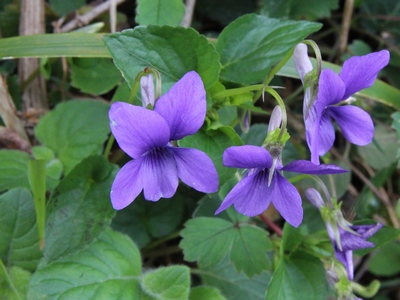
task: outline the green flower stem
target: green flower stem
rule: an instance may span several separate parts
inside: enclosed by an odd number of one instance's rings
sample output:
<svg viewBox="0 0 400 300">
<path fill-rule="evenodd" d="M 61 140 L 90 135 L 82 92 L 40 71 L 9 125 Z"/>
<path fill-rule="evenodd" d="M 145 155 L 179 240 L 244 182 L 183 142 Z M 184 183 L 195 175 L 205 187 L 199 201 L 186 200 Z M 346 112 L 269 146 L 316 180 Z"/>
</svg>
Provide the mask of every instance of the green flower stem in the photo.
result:
<svg viewBox="0 0 400 300">
<path fill-rule="evenodd" d="M 274 97 L 281 109 L 282 115 L 282 124 L 280 130 L 279 137 L 278 135 L 277 141 L 281 141 L 283 136 L 286 131 L 287 123 L 287 115 L 285 105 L 282 99 L 278 93 L 273 89 L 270 87 L 266 87 L 265 90 L 265 92 L 267 92 Z"/>
<path fill-rule="evenodd" d="M 293 184 L 305 179 L 311 179 L 315 181 L 320 187 L 324 194 L 331 209 L 335 208 L 334 207 L 334 205 L 332 202 L 332 198 L 325 184 L 318 176 L 306 174 L 302 174 L 293 177 L 289 179 L 289 182 L 293 183 Z"/>
<path fill-rule="evenodd" d="M 371 298 L 377 293 L 380 287 L 380 283 L 378 280 L 374 280 L 368 285 L 370 286 L 365 287 L 355 282 L 351 282 L 351 286 L 353 290 L 354 291 L 358 294 L 362 296 L 362 297 Z"/>
<path fill-rule="evenodd" d="M 262 83 L 263 86 L 267 86 L 280 69 L 285 65 L 292 56 L 294 51 L 294 49 L 292 49 L 292 50 L 288 52 L 282 60 L 276 65 L 272 68 L 270 72 L 267 76 Z M 253 103 L 260 97 L 263 92 L 264 91 L 260 90 L 254 95 L 253 99 Z"/>
<path fill-rule="evenodd" d="M 176 231 L 165 237 L 161 239 L 159 239 L 147 245 L 144 249 L 146 251 L 153 249 L 164 243 L 168 241 L 176 238 L 180 236 L 180 231 Z"/>
<path fill-rule="evenodd" d="M 41 250 L 43 250 L 45 241 L 44 239 L 45 223 L 46 207 L 45 209 L 46 201 L 46 164 L 45 160 L 39 159 L 37 160 L 31 159 L 28 164 L 28 177 L 31 188 L 33 195 L 35 207 L 37 224 L 39 240 L 39 245 Z"/>
<path fill-rule="evenodd" d="M 0 258 L 0 278 L 3 278 L 7 283 L 9 287 L 13 292 L 15 296 L 15 299 L 19 300 L 23 300 L 22 299 L 18 291 L 14 285 L 9 275 L 5 266 L 4 265 L 2 260 Z"/>
<path fill-rule="evenodd" d="M 261 91 L 264 87 L 264 85 L 262 84 L 257 84 L 259 85 L 254 85 L 243 87 L 225 90 L 217 93 L 214 96 L 213 94 L 213 98 L 217 100 L 219 99 L 223 99 L 230 96 L 239 95 L 248 92 L 257 91 Z"/>
<path fill-rule="evenodd" d="M 320 50 L 317 44 L 312 40 L 304 40 L 302 43 L 306 44 L 312 47 L 314 51 L 316 57 L 317 63 L 317 71 L 318 77 L 321 72 L 322 68 L 322 58 Z"/>
</svg>

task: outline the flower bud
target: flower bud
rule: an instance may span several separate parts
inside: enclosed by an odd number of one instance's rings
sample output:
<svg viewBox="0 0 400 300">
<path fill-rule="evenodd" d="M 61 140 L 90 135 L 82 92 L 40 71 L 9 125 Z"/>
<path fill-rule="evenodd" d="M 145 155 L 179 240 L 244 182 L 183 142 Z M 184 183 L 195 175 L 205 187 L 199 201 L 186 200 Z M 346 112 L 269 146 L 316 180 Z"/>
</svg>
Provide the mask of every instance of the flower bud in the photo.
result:
<svg viewBox="0 0 400 300">
<path fill-rule="evenodd" d="M 304 84 L 304 79 L 307 73 L 311 72 L 313 69 L 313 67 L 308 55 L 307 49 L 307 45 L 303 44 L 304 43 L 300 43 L 295 47 L 293 55 L 295 67 L 298 73 L 303 84 Z"/>
<path fill-rule="evenodd" d="M 149 105 L 154 108 L 155 101 L 154 84 L 153 80 L 153 76 L 154 75 L 150 74 L 149 75 L 141 77 L 140 80 L 141 91 L 142 103 L 143 107 L 147 107 Z"/>
<path fill-rule="evenodd" d="M 280 107 L 276 105 L 271 114 L 270 121 L 268 125 L 268 132 L 270 132 L 280 127 L 282 120 L 282 112 Z"/>
<path fill-rule="evenodd" d="M 325 204 L 320 194 L 316 189 L 312 188 L 308 188 L 305 192 L 305 194 L 307 198 L 311 203 L 312 204 L 319 209 L 323 206 L 325 205 Z"/>
</svg>

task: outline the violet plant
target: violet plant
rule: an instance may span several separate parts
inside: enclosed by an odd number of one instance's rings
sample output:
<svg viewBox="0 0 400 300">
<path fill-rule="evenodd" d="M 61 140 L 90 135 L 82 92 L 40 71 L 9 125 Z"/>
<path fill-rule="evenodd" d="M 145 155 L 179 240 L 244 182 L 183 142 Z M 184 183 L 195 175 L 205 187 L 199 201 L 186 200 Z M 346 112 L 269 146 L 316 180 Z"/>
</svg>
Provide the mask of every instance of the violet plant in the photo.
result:
<svg viewBox="0 0 400 300">
<path fill-rule="evenodd" d="M 399 89 L 377 79 L 391 80 L 390 51 L 379 48 L 345 59 L 338 55 L 337 65 L 327 64 L 327 45 L 314 34 L 323 28 L 308 15 L 278 19 L 260 13 L 266 8 L 272 14 L 275 10 L 265 0 L 259 13 L 245 14 L 223 25 L 216 39 L 208 36 L 204 28 L 181 26 L 185 7 L 181 0 L 149 1 L 137 1 L 136 21 L 139 26 L 101 35 L 81 32 L 0 39 L 0 58 L 41 56 L 43 64 L 32 76 L 42 73 L 47 76 L 48 90 L 55 100 L 50 109 L 34 108 L 21 114 L 27 122 L 34 120 L 26 132 L 10 125 L 19 120 L 12 107 L 0 116 L 11 131 L 0 131 L 0 143 L 9 136 L 8 144 L 18 149 L 0 149 L 0 299 L 76 299 L 277 300 L 364 299 L 391 293 L 390 284 L 379 265 L 398 246 L 399 226 L 396 177 L 398 157 L 390 160 L 386 150 L 397 144 L 392 132 L 382 131 L 390 113 L 399 108 Z M 0 102 L 18 94 L 12 73 L 7 80 L 10 94 L 0 79 Z M 0 62 L 0 71 L 11 69 L 9 61 Z M 49 8 L 58 13 L 56 0 L 48 3 Z M 353 197 L 357 199 L 357 206 L 348 205 Z M 309 45 L 317 58 L 310 58 Z M 154 18 L 155 7 L 160 17 Z M 21 86 L 27 89 L 29 80 Z M 198 4 L 196 14 L 202 13 Z M 400 120 L 395 113 L 392 120 Z"/>
</svg>

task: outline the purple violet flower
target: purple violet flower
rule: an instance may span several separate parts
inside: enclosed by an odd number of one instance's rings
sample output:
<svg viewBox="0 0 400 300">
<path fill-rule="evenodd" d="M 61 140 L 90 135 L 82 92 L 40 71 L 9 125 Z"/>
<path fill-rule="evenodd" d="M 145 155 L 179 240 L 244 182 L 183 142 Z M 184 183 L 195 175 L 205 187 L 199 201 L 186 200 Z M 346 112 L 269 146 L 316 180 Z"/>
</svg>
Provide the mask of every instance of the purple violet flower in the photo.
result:
<svg viewBox="0 0 400 300">
<path fill-rule="evenodd" d="M 244 146 L 234 146 L 225 150 L 223 154 L 223 164 L 228 167 L 237 168 L 248 169 L 246 176 L 230 191 L 221 205 L 215 213 L 215 215 L 226 209 L 233 204 L 237 211 L 247 216 L 252 217 L 260 214 L 267 209 L 271 201 L 282 216 L 288 223 L 295 227 L 299 226 L 303 219 L 302 201 L 297 189 L 286 179 L 282 176 L 280 171 L 296 172 L 306 174 L 333 174 L 347 172 L 346 170 L 334 165 L 316 165 L 309 161 L 303 160 L 294 161 L 283 167 L 278 159 L 269 185 L 268 183 L 273 160 L 270 154 L 265 148 L 257 146 L 246 145 Z"/>
<path fill-rule="evenodd" d="M 174 147 L 175 141 L 197 132 L 203 124 L 206 113 L 206 97 L 204 87 L 200 77 L 196 72 L 192 71 L 186 74 L 163 96 L 157 100 L 153 111 L 140 107 L 121 102 L 112 103 L 109 113 L 111 130 L 122 150 L 134 159 L 124 165 L 114 179 L 110 194 L 113 207 L 117 209 L 122 209 L 129 205 L 139 194 L 143 189 L 145 200 L 156 201 L 162 197 L 169 198 L 175 194 L 179 179 L 194 189 L 206 193 L 212 193 L 218 191 L 218 174 L 210 158 L 203 152 L 196 149 Z"/>
<path fill-rule="evenodd" d="M 351 105 L 338 105 L 343 101 L 347 100 L 353 94 L 372 85 L 377 77 L 378 72 L 388 64 L 390 55 L 387 49 L 377 52 L 362 56 L 355 56 L 345 61 L 340 75 L 327 68 L 321 72 L 319 79 L 317 96 L 308 113 L 304 115 L 305 120 L 306 134 L 307 142 L 311 152 L 311 161 L 316 164 L 319 164 L 319 157 L 327 153 L 333 145 L 335 137 L 335 132 L 331 118 L 335 119 L 345 138 L 351 143 L 362 146 L 368 144 L 372 141 L 374 132 L 374 126 L 371 118 L 368 113 L 358 107 Z M 309 103 L 303 103 L 308 107 Z"/>
<path fill-rule="evenodd" d="M 383 227 L 383 226 L 380 222 L 375 225 L 353 225 L 348 227 L 355 233 L 349 232 L 338 226 L 340 239 L 341 248 L 338 244 L 336 240 L 331 226 L 327 223 L 328 234 L 333 245 L 334 250 L 336 258 L 345 266 L 349 280 L 353 280 L 354 274 L 353 255 L 353 251 L 355 250 L 374 247 L 373 243 L 366 240 L 370 237 Z"/>
</svg>

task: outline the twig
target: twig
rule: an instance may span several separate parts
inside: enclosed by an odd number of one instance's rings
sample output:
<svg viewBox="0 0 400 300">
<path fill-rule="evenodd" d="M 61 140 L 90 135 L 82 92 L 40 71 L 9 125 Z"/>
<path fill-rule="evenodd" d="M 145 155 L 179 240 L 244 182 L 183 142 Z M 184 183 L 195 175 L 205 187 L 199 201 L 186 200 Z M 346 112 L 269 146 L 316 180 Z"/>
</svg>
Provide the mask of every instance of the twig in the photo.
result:
<svg viewBox="0 0 400 300">
<path fill-rule="evenodd" d="M 73 20 L 69 22 L 60 29 L 61 32 L 68 32 L 80 26 L 89 24 L 90 22 L 98 16 L 105 12 L 109 10 L 111 6 L 112 5 L 111 0 L 108 0 L 95 7 L 87 13 L 83 15 L 77 15 Z M 116 6 L 126 1 L 127 0 L 115 0 L 115 4 Z"/>
<path fill-rule="evenodd" d="M 17 133 L 21 138 L 27 142 L 29 142 L 29 139 L 25 131 L 24 125 L 17 115 L 16 108 L 9 93 L 5 77 L 0 75 L 0 117 L 3 121 L 6 127 Z"/>
<path fill-rule="evenodd" d="M 116 0 L 109 0 L 111 1 L 110 6 L 110 29 L 111 33 L 112 33 L 116 32 L 116 6 L 117 8 Z"/>
<path fill-rule="evenodd" d="M 272 221 L 268 218 L 262 214 L 259 215 L 259 216 L 262 221 L 275 232 L 278 236 L 282 237 L 283 233 L 282 229 Z"/>
<path fill-rule="evenodd" d="M 353 12 L 354 4 L 354 0 L 346 0 L 344 10 L 342 23 L 340 36 L 339 39 L 339 53 L 340 55 L 344 53 L 346 49 L 347 46 L 350 27 Z"/>
<path fill-rule="evenodd" d="M 347 160 L 334 148 L 331 149 L 332 154 L 341 160 L 347 165 L 348 165 L 355 174 L 368 186 L 371 190 L 382 202 L 386 207 L 391 221 L 392 223 L 395 228 L 400 228 L 399 220 L 396 217 L 394 208 L 388 196 L 385 192 L 381 190 L 381 191 L 376 187 L 373 184 L 363 173 Z"/>
<path fill-rule="evenodd" d="M 191 26 L 193 15 L 194 9 L 196 2 L 196 0 L 186 0 L 185 5 L 186 7 L 185 12 L 182 23 L 182 26 L 187 28 Z"/>
</svg>

